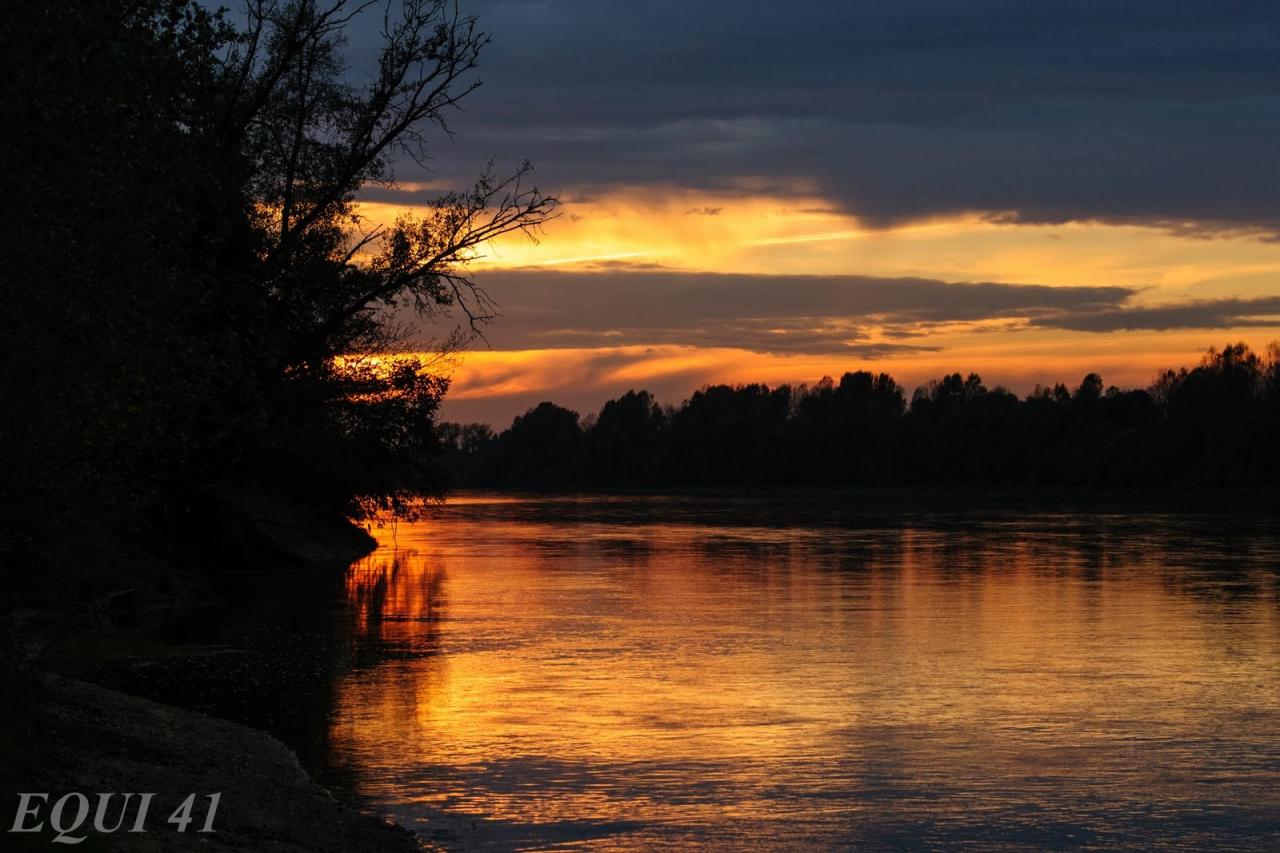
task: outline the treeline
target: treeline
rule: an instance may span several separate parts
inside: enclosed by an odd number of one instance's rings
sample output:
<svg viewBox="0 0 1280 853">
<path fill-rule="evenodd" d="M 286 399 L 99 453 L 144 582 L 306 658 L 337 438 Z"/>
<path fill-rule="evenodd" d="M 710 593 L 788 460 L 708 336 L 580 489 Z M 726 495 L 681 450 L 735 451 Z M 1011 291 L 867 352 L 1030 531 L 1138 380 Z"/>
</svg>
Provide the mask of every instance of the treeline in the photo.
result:
<svg viewBox="0 0 1280 853">
<path fill-rule="evenodd" d="M 442 424 L 446 464 L 456 485 L 477 487 L 839 485 L 973 484 L 1011 486 L 1260 485 L 1276 483 L 1280 470 L 1280 348 L 1272 343 L 1265 358 L 1239 343 L 1207 354 L 1199 366 L 1162 372 L 1147 389 L 1108 388 L 1097 374 L 1086 375 L 1077 387 L 1038 387 L 1024 399 L 1000 387 L 988 388 L 977 374 L 952 374 L 919 387 L 910 397 L 889 375 L 858 371 L 808 386 L 719 385 L 703 388 L 677 407 L 661 407 L 647 391 L 631 391 L 604 404 L 598 415 L 585 417 L 547 401 L 529 410 L 498 435 L 484 424 Z"/>
</svg>

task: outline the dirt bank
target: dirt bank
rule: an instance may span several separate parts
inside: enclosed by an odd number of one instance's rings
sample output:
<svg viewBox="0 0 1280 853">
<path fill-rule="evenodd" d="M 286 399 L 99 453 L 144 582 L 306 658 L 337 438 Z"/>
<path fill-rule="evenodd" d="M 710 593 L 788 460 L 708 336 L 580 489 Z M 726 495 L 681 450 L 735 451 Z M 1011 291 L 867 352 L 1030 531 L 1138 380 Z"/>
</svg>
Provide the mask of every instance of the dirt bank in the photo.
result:
<svg viewBox="0 0 1280 853">
<path fill-rule="evenodd" d="M 338 802 L 307 775 L 292 752 L 272 737 L 250 728 L 66 678 L 46 676 L 41 679 L 42 698 L 27 733 L 35 747 L 36 763 L 6 780 L 6 790 L 49 792 L 51 804 L 67 792 L 83 792 L 90 800 L 90 812 L 81 829 L 68 835 L 89 837 L 72 848 L 60 843 L 51 849 L 157 851 L 200 850 L 386 852 L 416 851 L 422 848 L 410 832 L 356 812 Z M 146 832 L 96 833 L 92 827 L 98 792 L 155 792 L 145 823 Z M 8 833 L 18 808 L 18 797 L 8 792 L 0 829 L 5 849 L 50 849 L 49 804 L 25 822 L 29 826 L 43 819 L 45 832 L 37 836 Z M 167 819 L 191 793 L 196 794 L 190 823 L 182 834 Z M 198 833 L 209 807 L 208 794 L 221 792 L 211 834 Z M 116 797 L 104 825 L 113 826 L 120 813 L 121 797 Z M 75 815 L 74 801 L 67 806 L 64 826 Z M 133 825 L 136 807 L 129 811 L 124 830 Z"/>
</svg>

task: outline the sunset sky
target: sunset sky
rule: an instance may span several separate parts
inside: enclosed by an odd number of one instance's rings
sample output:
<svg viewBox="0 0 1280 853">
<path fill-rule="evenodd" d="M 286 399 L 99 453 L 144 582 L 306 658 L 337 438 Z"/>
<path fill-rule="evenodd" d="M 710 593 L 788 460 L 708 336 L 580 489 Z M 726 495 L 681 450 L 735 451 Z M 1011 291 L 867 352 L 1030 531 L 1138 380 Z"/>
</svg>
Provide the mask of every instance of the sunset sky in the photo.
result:
<svg viewBox="0 0 1280 853">
<path fill-rule="evenodd" d="M 890 372 L 908 388 L 945 371 L 975 371 L 1016 391 L 1098 370 L 1109 384 L 1145 385 L 1160 367 L 1192 363 L 1209 346 L 1242 339 L 1260 348 L 1280 334 L 1280 5 L 1254 3 L 796 2 L 786 3 L 604 3 L 593 0 L 469 3 L 493 38 L 480 71 L 485 84 L 450 123 L 456 137 L 440 142 L 430 171 L 404 163 L 399 188 L 368 190 L 362 209 L 371 220 L 387 220 L 476 173 L 491 154 L 500 166 L 531 158 L 540 187 L 560 194 L 563 211 L 535 244 L 521 238 L 488 247 L 477 280 L 500 304 L 502 316 L 456 366 L 445 417 L 501 425 L 545 398 L 587 412 L 628 388 L 646 388 L 673 404 L 708 382 L 808 382 L 856 368 Z"/>
</svg>

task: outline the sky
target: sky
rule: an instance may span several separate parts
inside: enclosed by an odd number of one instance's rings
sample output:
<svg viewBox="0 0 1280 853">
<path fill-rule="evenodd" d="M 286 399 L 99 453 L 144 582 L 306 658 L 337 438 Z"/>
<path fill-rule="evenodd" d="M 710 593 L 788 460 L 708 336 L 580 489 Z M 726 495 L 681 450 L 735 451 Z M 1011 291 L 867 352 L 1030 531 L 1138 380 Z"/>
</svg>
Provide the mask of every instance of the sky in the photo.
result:
<svg viewBox="0 0 1280 853">
<path fill-rule="evenodd" d="M 1019 392 L 1098 371 L 1109 385 L 1144 386 L 1164 367 L 1194 363 L 1205 349 L 1241 339 L 1261 349 L 1280 332 L 1280 4 L 1216 2 L 830 2 L 601 2 L 597 0 L 487 0 L 463 4 L 494 37 L 482 58 L 479 88 L 433 150 L 430 170 L 402 163 L 398 188 L 367 190 L 361 209 L 373 220 L 387 220 L 474 175 L 491 155 L 500 167 L 530 158 L 540 187 L 561 197 L 561 215 L 533 242 L 518 236 L 489 245 L 475 268 L 478 282 L 499 304 L 502 315 L 455 365 L 445 418 L 505 425 L 516 414 L 547 398 L 585 413 L 632 387 L 677 404 L 699 386 L 718 382 L 808 382 L 858 369 L 891 372 L 907 389 L 949 371 L 972 372 Z M 354 77 L 374 35 L 367 27 L 352 31 Z"/>
</svg>

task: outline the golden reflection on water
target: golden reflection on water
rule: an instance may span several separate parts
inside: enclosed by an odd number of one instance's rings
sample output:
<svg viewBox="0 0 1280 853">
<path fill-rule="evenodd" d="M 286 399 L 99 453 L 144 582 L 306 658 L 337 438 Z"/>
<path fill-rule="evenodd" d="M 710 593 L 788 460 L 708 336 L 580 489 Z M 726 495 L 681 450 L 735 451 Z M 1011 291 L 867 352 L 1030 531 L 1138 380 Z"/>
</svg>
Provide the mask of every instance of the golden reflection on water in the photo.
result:
<svg viewBox="0 0 1280 853">
<path fill-rule="evenodd" d="M 593 507 L 584 502 L 476 498 L 456 502 L 429 519 L 379 531 L 380 549 L 351 567 L 346 585 L 363 662 L 339 681 L 330 735 L 334 762 L 352 770 L 360 792 L 379 809 L 448 848 L 582 845 L 597 849 L 642 849 L 661 844 L 753 848 L 817 845 L 1059 846 L 1128 844 L 1196 847 L 1229 836 L 1248 844 L 1280 840 L 1280 626 L 1276 539 L 1268 529 L 1208 542 L 1179 519 L 1054 516 L 966 517 L 945 522 L 881 518 L 869 524 L 738 524 L 659 499 Z"/>
</svg>

